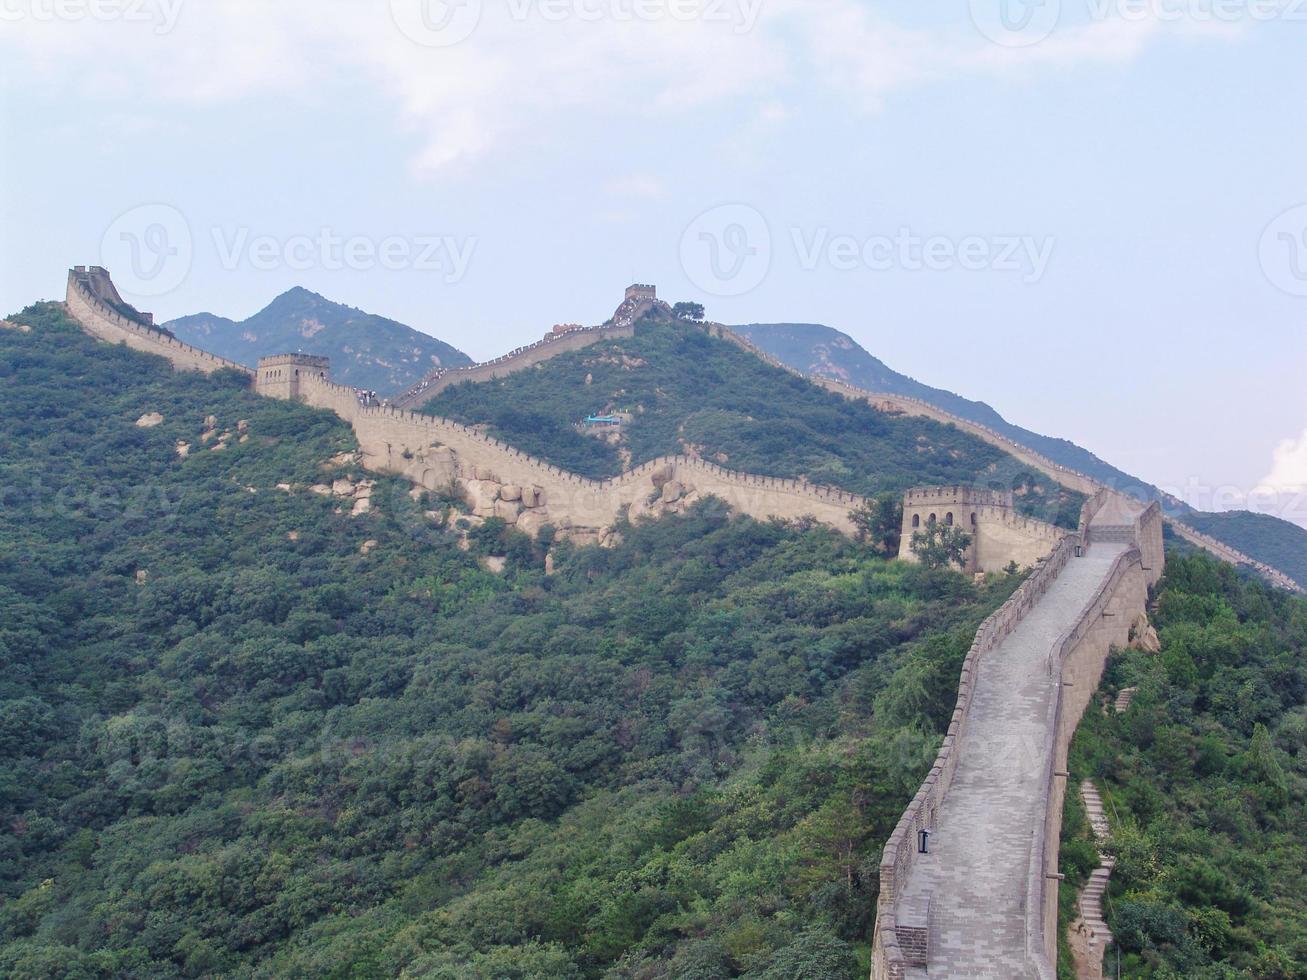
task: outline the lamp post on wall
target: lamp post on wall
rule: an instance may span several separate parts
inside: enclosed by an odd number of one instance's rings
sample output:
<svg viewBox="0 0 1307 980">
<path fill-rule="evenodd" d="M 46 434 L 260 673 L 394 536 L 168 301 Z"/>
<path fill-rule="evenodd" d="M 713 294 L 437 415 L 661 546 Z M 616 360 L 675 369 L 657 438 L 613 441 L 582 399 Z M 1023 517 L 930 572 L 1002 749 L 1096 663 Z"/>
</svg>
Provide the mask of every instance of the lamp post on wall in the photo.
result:
<svg viewBox="0 0 1307 980">
<path fill-rule="evenodd" d="M 924 854 L 929 853 L 928 848 L 928 843 L 931 831 L 923 829 L 918 832 L 918 853 Z"/>
</svg>

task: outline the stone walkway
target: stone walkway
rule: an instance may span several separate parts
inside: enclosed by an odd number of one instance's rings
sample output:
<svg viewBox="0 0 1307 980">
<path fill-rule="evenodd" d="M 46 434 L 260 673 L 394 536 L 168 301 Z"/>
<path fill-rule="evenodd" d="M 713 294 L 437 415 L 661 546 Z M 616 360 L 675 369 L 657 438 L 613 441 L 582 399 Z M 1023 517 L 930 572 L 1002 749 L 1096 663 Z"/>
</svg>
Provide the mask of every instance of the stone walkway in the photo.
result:
<svg viewBox="0 0 1307 980">
<path fill-rule="evenodd" d="M 1025 896 L 1030 852 L 1050 748 L 1045 726 L 1053 691 L 1046 665 L 1053 645 L 1076 621 L 1126 546 L 1106 543 L 1093 545 L 1082 558 L 1072 559 L 1042 600 L 1000 646 L 984 656 L 957 769 L 930 841 L 930 854 L 919 856 L 900 903 L 908 921 L 930 914 L 929 968 L 909 968 L 909 980 L 944 977 L 1008 979 L 1035 975 L 1025 956 Z"/>
</svg>

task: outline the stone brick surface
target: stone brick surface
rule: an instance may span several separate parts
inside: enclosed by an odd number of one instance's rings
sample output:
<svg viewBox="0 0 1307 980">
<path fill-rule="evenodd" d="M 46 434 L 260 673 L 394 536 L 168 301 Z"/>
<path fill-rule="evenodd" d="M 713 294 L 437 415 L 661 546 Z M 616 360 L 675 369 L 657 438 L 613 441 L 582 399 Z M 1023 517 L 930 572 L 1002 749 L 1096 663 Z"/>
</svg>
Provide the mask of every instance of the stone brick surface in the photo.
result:
<svg viewBox="0 0 1307 980">
<path fill-rule="evenodd" d="M 904 892 L 903 903 L 908 906 L 930 900 L 932 922 L 929 966 L 910 969 L 908 977 L 1016 978 L 1035 975 L 1026 955 L 1026 898 L 1031 849 L 1042 814 L 1043 778 L 1053 746 L 1046 727 L 1054 686 L 1047 669 L 1048 656 L 1061 637 L 1078 619 L 1126 547 L 1105 543 L 1091 547 L 1084 557 L 1071 561 L 1039 603 L 998 648 L 988 655 L 980 672 L 956 772 L 929 845 L 931 853 L 919 856 Z"/>
</svg>

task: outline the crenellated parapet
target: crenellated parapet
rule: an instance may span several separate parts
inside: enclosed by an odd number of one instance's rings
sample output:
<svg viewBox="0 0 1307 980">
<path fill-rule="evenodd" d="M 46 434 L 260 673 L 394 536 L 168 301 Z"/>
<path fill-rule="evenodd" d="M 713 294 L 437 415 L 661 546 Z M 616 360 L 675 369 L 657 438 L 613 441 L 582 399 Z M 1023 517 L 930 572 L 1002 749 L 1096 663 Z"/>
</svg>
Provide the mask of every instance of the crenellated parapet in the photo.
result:
<svg viewBox="0 0 1307 980">
<path fill-rule="evenodd" d="M 708 495 L 724 500 L 733 510 L 762 520 L 810 517 L 850 535 L 855 531 L 849 513 L 866 503 L 865 498 L 837 488 L 815 485 L 804 481 L 737 472 L 694 456 L 676 455 L 657 458 L 607 480 L 594 480 L 565 470 L 506 443 L 474 427 L 390 405 L 367 404 L 355 390 L 332 382 L 324 360 L 294 354 L 260 360 L 257 390 L 271 397 L 294 399 L 334 412 L 353 426 L 365 466 L 376 471 L 400 474 L 431 491 L 457 485 L 478 517 L 499 517 L 531 534 L 547 523 L 581 540 L 596 539 L 624 516 L 634 519 L 682 510 Z"/>
<path fill-rule="evenodd" d="M 894 980 L 931 974 L 1053 977 L 1057 940 L 1057 869 L 1067 753 L 1072 735 L 1097 685 L 1111 648 L 1129 644 L 1146 625 L 1149 588 L 1162 574 L 1162 525 L 1160 508 L 1104 491 L 1085 502 L 1078 533 L 1065 534 L 1008 601 L 982 624 L 964 661 L 955 710 L 934 765 L 883 849 L 872 961 L 872 980 Z M 970 892 L 1000 897 L 981 908 L 967 901 Z M 947 918 L 952 937 L 940 934 L 940 916 Z M 1029 827 L 1029 834 L 1012 836 L 1012 827 Z M 934 501 L 939 489 L 919 496 Z M 967 890 L 957 888 L 959 877 L 970 884 Z"/>
<path fill-rule="evenodd" d="M 1117 493 L 1099 480 L 1056 462 L 990 427 L 951 413 L 921 399 L 906 395 L 872 392 L 844 382 L 799 371 L 781 362 L 749 340 L 720 324 L 709 323 L 702 326 L 711 335 L 732 343 L 754 354 L 772 366 L 779 368 L 848 399 L 864 401 L 885 414 L 922 417 L 957 428 L 993 445 L 1024 464 L 1048 476 L 1063 487 L 1091 496 L 1098 492 Z M 1281 571 L 1255 559 L 1159 511 L 1159 518 L 1183 539 L 1232 564 L 1252 569 L 1275 586 L 1302 594 L 1307 590 Z"/>
<path fill-rule="evenodd" d="M 484 382 L 498 379 L 529 368 L 565 353 L 581 349 L 607 340 L 634 336 L 634 322 L 588 327 L 569 327 L 552 331 L 539 341 L 513 350 L 490 361 L 454 368 L 441 368 L 429 374 L 391 402 L 399 408 L 418 409 L 447 388 L 466 382 Z"/>
<path fill-rule="evenodd" d="M 124 343 L 135 349 L 167 358 L 179 370 L 213 371 L 230 368 L 252 376 L 250 369 L 184 343 L 152 325 L 153 318 L 128 306 L 118 294 L 106 269 L 96 266 L 79 266 L 69 271 L 66 306 L 70 315 L 91 334 L 110 343 Z M 479 365 L 435 372 L 393 402 L 400 409 L 418 408 L 448 386 L 466 381 L 489 381 L 523 370 L 561 354 L 606 340 L 632 336 L 636 319 L 655 308 L 667 308 L 650 285 L 632 285 L 617 315 L 605 326 L 556 329 L 540 341 Z M 870 392 L 842 382 L 806 374 L 787 366 L 726 326 L 711 322 L 698 325 L 707 333 L 741 347 L 771 365 L 849 399 L 863 400 L 882 412 L 925 417 L 973 434 L 1068 488 L 1091 496 L 1108 489 L 1099 481 L 1054 462 L 990 428 L 952 414 L 911 396 Z M 1253 569 L 1276 585 L 1299 593 L 1306 591 L 1292 578 L 1183 523 L 1161 516 L 1179 536 L 1224 560 Z M 345 408 L 357 396 L 344 388 L 341 395 L 329 399 Z M 976 567 L 990 568 L 989 560 L 979 556 Z M 1036 530 L 1029 524 L 1017 530 L 1023 534 Z"/>
<path fill-rule="evenodd" d="M 112 344 L 125 344 L 135 350 L 166 357 L 176 370 L 191 370 L 209 373 L 225 369 L 235 370 L 248 375 L 252 373 L 244 366 L 209 353 L 180 341 L 171 334 L 154 326 L 152 316 L 136 310 L 124 302 L 114 286 L 107 270 L 97 266 L 77 266 L 69 271 L 65 303 L 68 314 L 93 336 Z"/>
<path fill-rule="evenodd" d="M 967 486 L 913 488 L 904 494 L 899 558 L 914 562 L 918 560 L 913 548 L 914 535 L 926 533 L 932 526 L 957 527 L 970 537 L 962 570 L 973 572 L 995 572 L 1011 566 L 1030 567 L 1045 559 L 1067 532 L 1049 523 L 1016 512 L 1014 493 Z"/>
</svg>

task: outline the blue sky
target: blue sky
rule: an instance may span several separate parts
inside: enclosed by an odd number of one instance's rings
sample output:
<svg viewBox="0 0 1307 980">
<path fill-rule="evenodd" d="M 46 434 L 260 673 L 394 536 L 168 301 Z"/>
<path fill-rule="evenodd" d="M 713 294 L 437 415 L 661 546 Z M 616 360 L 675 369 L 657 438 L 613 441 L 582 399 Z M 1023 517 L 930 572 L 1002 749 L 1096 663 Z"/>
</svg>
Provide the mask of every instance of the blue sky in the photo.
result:
<svg viewBox="0 0 1307 980">
<path fill-rule="evenodd" d="M 991 403 L 1016 423 L 1070 439 L 1206 508 L 1244 502 L 1307 524 L 1307 402 L 1302 395 L 1307 356 L 1307 0 L 947 0 L 917 7 L 839 0 L 339 0 L 0 0 L 2 102 L 0 305 L 7 311 L 60 293 L 68 264 L 106 263 L 132 301 L 163 319 L 203 310 L 244 318 L 293 285 L 405 321 L 483 359 L 536 337 L 555 322 L 604 320 L 629 281 L 656 282 L 667 299 L 701 299 L 714 320 L 823 322 L 847 332 L 898 371 Z"/>
</svg>

